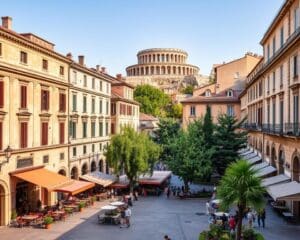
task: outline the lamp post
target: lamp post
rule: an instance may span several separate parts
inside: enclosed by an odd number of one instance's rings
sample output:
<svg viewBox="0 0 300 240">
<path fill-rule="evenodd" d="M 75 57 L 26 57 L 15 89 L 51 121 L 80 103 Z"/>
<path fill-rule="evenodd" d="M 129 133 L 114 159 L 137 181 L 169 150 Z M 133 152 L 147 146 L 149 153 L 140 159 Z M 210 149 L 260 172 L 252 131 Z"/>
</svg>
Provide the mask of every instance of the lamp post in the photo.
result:
<svg viewBox="0 0 300 240">
<path fill-rule="evenodd" d="M 12 150 L 13 151 L 11 147 L 8 145 L 8 147 L 4 150 L 6 161 L 1 161 L 0 164 L 0 170 L 1 172 L 1 168 L 3 164 L 8 163 L 10 158 L 12 154 Z"/>
</svg>

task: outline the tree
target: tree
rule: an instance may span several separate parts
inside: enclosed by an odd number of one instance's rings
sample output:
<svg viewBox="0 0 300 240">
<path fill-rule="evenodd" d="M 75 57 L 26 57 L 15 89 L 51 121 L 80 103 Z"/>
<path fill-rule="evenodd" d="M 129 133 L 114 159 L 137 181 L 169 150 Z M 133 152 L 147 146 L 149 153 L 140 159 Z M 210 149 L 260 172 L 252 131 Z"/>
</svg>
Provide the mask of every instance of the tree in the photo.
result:
<svg viewBox="0 0 300 240">
<path fill-rule="evenodd" d="M 178 103 L 173 103 L 175 104 L 170 104 L 170 105 L 166 107 L 167 117 L 170 118 L 180 119 L 182 117 L 182 113 L 183 109 L 182 104 Z"/>
<path fill-rule="evenodd" d="M 214 131 L 215 127 L 213 123 L 211 113 L 211 109 L 209 105 L 207 105 L 206 109 L 206 113 L 204 117 L 203 124 L 204 144 L 208 145 L 206 146 L 214 147 L 215 143 L 214 138 Z"/>
<path fill-rule="evenodd" d="M 261 184 L 261 178 L 256 176 L 257 170 L 254 170 L 248 162 L 244 160 L 240 160 L 230 164 L 221 180 L 219 187 L 217 189 L 217 195 L 221 202 L 221 208 L 226 209 L 236 206 L 238 207 L 238 215 L 237 230 L 236 239 L 240 240 L 241 238 L 242 221 L 244 213 L 247 207 L 252 207 L 256 209 L 261 209 L 264 205 L 264 198 L 265 188 Z"/>
<path fill-rule="evenodd" d="M 158 124 L 158 130 L 155 131 L 154 137 L 154 141 L 161 146 L 161 152 L 160 159 L 162 162 L 166 162 L 171 156 L 171 146 L 177 137 L 178 137 L 180 129 L 180 125 L 179 122 L 173 119 L 169 119 L 165 118 L 167 119 L 160 119 L 159 123 Z"/>
<path fill-rule="evenodd" d="M 194 88 L 196 86 L 192 85 L 189 85 L 187 86 L 180 91 L 184 94 L 193 94 Z"/>
<path fill-rule="evenodd" d="M 109 164 L 114 170 L 114 174 L 120 175 L 124 171 L 129 181 L 130 186 L 130 190 L 132 193 L 134 185 L 137 181 L 140 175 L 147 172 L 151 172 L 155 162 L 158 160 L 160 150 L 159 146 L 152 141 L 145 133 L 137 133 L 133 128 L 129 127 L 122 128 L 122 133 L 112 137 L 111 142 L 107 149 L 106 154 L 106 158 Z"/>
<path fill-rule="evenodd" d="M 218 118 L 218 124 L 216 125 L 216 129 L 214 139 L 216 151 L 213 157 L 213 162 L 214 167 L 219 174 L 223 175 L 225 170 L 229 164 L 237 160 L 239 156 L 238 150 L 246 146 L 247 138 L 247 132 L 240 130 L 242 124 L 245 120 L 238 122 L 238 120 L 232 116 L 224 114 L 220 114 Z"/>
<path fill-rule="evenodd" d="M 161 90 L 152 86 L 148 85 L 141 85 L 137 86 L 134 92 L 134 99 L 140 103 L 141 104 L 140 109 L 141 112 L 155 116 L 161 117 L 165 117 L 167 113 L 166 112 L 166 108 L 170 103 L 171 105 L 171 98 Z"/>
<path fill-rule="evenodd" d="M 203 140 L 203 135 L 201 131 L 202 127 L 202 123 L 200 120 L 194 122 L 190 124 L 187 131 L 180 130 L 177 138 L 171 143 L 170 150 L 170 156 L 167 162 L 168 166 L 173 173 L 179 176 L 184 183 L 186 191 L 188 189 L 190 184 L 196 179 L 202 180 L 206 180 L 210 177 L 211 173 L 211 158 L 212 152 L 204 147 Z"/>
</svg>

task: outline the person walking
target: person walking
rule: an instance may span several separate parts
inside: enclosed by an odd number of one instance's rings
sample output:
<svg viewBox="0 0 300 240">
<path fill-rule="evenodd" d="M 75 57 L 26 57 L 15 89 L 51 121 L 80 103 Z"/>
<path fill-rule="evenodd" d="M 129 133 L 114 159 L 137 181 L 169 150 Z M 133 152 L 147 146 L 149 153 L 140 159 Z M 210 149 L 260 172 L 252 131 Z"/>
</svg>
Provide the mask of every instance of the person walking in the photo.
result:
<svg viewBox="0 0 300 240">
<path fill-rule="evenodd" d="M 128 206 L 127 209 L 125 211 L 125 216 L 127 227 L 128 229 L 130 226 L 130 218 L 132 214 L 131 210 Z"/>
<path fill-rule="evenodd" d="M 167 190 L 167 198 L 171 197 L 170 196 L 170 190 L 171 192 L 170 187 L 168 187 Z"/>
<path fill-rule="evenodd" d="M 230 216 L 229 223 L 229 228 L 231 233 L 235 231 L 236 223 L 235 218 L 232 216 Z"/>
<path fill-rule="evenodd" d="M 210 203 L 208 200 L 206 203 L 206 215 L 210 215 L 211 211 Z"/>
<path fill-rule="evenodd" d="M 250 209 L 248 213 L 247 212 L 247 217 L 249 228 L 252 228 L 253 224 L 254 217 L 252 212 L 251 211 Z"/>
<path fill-rule="evenodd" d="M 125 210 L 124 208 L 121 208 L 121 213 L 120 211 L 121 215 L 120 224 L 120 228 L 122 228 L 125 224 L 126 219 Z"/>
<path fill-rule="evenodd" d="M 164 240 L 171 240 L 171 237 L 170 239 L 168 235 L 165 235 L 164 238 Z"/>
<path fill-rule="evenodd" d="M 266 214 L 265 209 L 263 209 L 259 211 L 258 214 L 258 226 L 260 227 L 262 223 L 262 227 L 265 228 L 265 222 Z"/>
<path fill-rule="evenodd" d="M 133 193 L 133 195 L 134 201 L 138 201 L 138 193 L 136 189 Z"/>
</svg>

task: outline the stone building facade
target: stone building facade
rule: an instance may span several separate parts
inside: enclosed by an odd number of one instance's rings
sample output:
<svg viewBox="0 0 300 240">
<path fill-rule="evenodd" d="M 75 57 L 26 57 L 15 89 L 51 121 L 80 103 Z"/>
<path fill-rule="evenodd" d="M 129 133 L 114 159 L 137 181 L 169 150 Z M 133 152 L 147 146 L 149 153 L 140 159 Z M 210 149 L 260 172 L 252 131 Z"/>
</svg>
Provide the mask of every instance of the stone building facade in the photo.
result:
<svg viewBox="0 0 300 240">
<path fill-rule="evenodd" d="M 138 102 L 133 99 L 133 95 L 134 87 L 123 80 L 121 75 L 119 73 L 116 78 L 112 79 L 112 85 L 111 108 L 111 134 L 117 134 L 121 132 L 123 126 L 132 126 L 137 132 L 139 129 L 139 117 L 140 113 L 139 110 L 140 106 Z"/>
<path fill-rule="evenodd" d="M 207 105 L 209 105 L 211 109 L 212 119 L 216 123 L 219 114 L 223 114 L 225 113 L 234 116 L 239 119 L 240 117 L 240 101 L 238 97 L 244 88 L 245 86 L 245 78 L 256 65 L 260 61 L 261 57 L 255 54 L 247 53 L 243 57 L 224 64 L 220 64 L 214 67 L 215 82 L 195 89 L 192 96 L 180 102 L 183 104 L 183 127 L 185 128 L 191 121 L 205 116 Z"/>
<path fill-rule="evenodd" d="M 126 82 L 135 86 L 143 84 L 148 84 L 162 89 L 165 93 L 170 94 L 174 94 L 178 93 L 179 89 L 188 85 L 192 84 L 197 86 L 207 82 L 209 78 L 199 74 L 199 68 L 196 66 L 187 63 L 188 53 L 180 49 L 166 48 L 154 48 L 150 49 L 139 51 L 137 55 L 138 63 L 134 65 L 127 67 L 126 70 L 127 73 Z"/>
<path fill-rule="evenodd" d="M 82 175 L 95 171 L 105 172 L 108 173 L 109 169 L 105 161 L 104 152 L 105 146 L 109 143 L 110 137 L 110 108 L 111 86 L 111 81 L 106 75 L 102 73 L 98 66 L 96 69 L 91 69 L 85 66 L 84 60 L 84 56 L 78 56 L 78 62 L 72 61 L 70 68 L 69 109 L 70 114 L 69 129 L 70 144 L 69 147 L 69 166 L 71 178 L 76 179 Z M 70 59 L 72 57 L 68 55 Z"/>
<path fill-rule="evenodd" d="M 18 170 L 30 167 L 42 165 L 53 172 L 68 175 L 68 79 L 69 59 L 55 52 L 53 44 L 33 34 L 18 34 L 12 30 L 12 18 L 3 16 L 0 28 L 0 162 L 1 166 L 0 177 L 0 225 L 4 225 L 9 222 L 11 210 L 17 208 L 19 201 L 23 196 L 19 196 L 18 192 L 26 190 L 28 202 L 34 207 L 36 203 L 35 198 L 40 199 L 43 204 L 51 204 L 55 199 L 57 194 L 48 192 L 44 189 L 30 183 L 24 183 L 21 179 L 14 177 L 12 173 Z M 8 162 L 4 151 L 8 149 L 8 145 L 13 150 Z"/>
<path fill-rule="evenodd" d="M 264 35 L 261 44 L 264 50 L 264 57 L 253 71 L 247 76 L 247 87 L 240 96 L 241 102 L 241 116 L 247 116 L 248 121 L 244 126 L 249 130 L 248 139 L 249 146 L 262 157 L 263 161 L 276 168 L 278 176 L 282 174 L 289 177 L 291 181 L 295 181 L 300 184 L 300 126 L 299 122 L 300 117 L 299 106 L 300 82 L 300 0 L 286 0 Z M 295 216 L 300 216 L 300 199 L 299 194 L 293 198 L 285 199 L 285 202 Z"/>
</svg>

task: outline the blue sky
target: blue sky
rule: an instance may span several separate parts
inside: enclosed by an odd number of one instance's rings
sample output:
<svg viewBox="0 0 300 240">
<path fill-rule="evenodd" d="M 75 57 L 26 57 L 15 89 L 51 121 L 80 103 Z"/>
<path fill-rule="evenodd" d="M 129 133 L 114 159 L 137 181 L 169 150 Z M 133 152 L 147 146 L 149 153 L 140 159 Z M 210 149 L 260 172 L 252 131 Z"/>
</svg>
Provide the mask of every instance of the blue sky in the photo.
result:
<svg viewBox="0 0 300 240">
<path fill-rule="evenodd" d="M 2 1 L 0 9 L 0 16 L 11 16 L 13 20 L 13 29 L 18 32 L 32 32 L 56 44 L 55 50 L 63 54 L 70 52 L 76 57 L 81 54 L 86 56 L 86 64 L 91 67 L 99 64 L 107 67 L 110 74 L 125 73 L 125 67 L 136 63 L 136 53 L 141 49 L 157 47 L 171 47 L 185 49 L 189 54 L 188 62 L 200 67 L 200 73 L 209 74 L 212 64 L 230 60 L 243 56 L 245 52 L 250 51 L 261 54 L 262 50 L 259 42 L 267 28 L 282 4 L 284 0 L 137 0 L 87 0 L 83 1 L 59 0 L 29 0 L 23 1 L 11 0 L 9 1 Z"/>
</svg>

